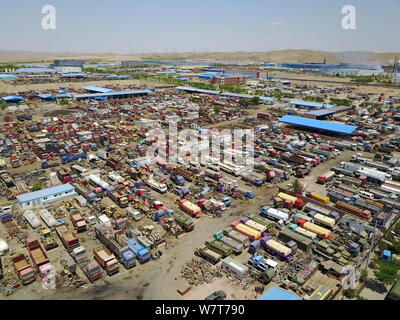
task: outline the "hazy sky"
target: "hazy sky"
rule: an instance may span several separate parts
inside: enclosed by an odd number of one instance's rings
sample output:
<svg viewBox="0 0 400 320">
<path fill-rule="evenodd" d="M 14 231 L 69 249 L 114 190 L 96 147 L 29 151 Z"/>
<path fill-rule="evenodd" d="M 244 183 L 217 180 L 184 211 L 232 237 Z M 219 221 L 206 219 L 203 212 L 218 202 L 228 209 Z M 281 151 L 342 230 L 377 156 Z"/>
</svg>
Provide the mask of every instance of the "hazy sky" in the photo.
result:
<svg viewBox="0 0 400 320">
<path fill-rule="evenodd" d="M 333 51 L 353 51 L 360 50 L 380 52 L 400 51 L 400 0 L 260 0 L 89 0 L 0 0 L 0 50 L 24 50 L 46 52 L 86 52 L 101 53 L 106 52 L 127 53 L 182 51 L 234 51 L 238 50 L 259 51 L 289 49 L 307 49 Z M 356 30 L 343 30 L 341 26 L 342 15 L 341 8 L 349 3 L 356 8 Z M 48 4 L 56 7 L 56 30 L 41 29 L 42 7 Z"/>
</svg>

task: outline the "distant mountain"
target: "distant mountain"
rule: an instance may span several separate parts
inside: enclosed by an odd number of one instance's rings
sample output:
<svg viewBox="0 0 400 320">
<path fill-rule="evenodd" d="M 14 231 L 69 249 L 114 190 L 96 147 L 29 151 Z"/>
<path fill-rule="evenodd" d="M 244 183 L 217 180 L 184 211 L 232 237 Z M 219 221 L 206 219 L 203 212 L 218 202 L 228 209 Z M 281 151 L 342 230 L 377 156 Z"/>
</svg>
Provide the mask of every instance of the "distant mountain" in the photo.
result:
<svg viewBox="0 0 400 320">
<path fill-rule="evenodd" d="M 159 53 L 127 54 L 103 53 L 104 54 L 88 53 L 59 53 L 39 52 L 17 51 L 0 51 L 0 62 L 50 62 L 54 59 L 69 58 L 83 59 L 89 61 L 99 61 L 103 62 L 108 61 L 137 60 L 204 60 L 205 64 L 209 61 L 233 61 L 250 62 L 254 61 L 259 62 L 270 62 L 277 63 L 290 62 L 294 63 L 309 62 L 323 62 L 325 58 L 327 63 L 336 63 L 345 62 L 375 64 L 387 65 L 393 62 L 396 56 L 400 57 L 400 53 L 379 53 L 359 51 L 349 52 L 332 52 L 309 50 L 297 50 L 289 49 L 285 50 L 263 52 L 247 51 L 225 52 L 181 52 Z"/>
</svg>

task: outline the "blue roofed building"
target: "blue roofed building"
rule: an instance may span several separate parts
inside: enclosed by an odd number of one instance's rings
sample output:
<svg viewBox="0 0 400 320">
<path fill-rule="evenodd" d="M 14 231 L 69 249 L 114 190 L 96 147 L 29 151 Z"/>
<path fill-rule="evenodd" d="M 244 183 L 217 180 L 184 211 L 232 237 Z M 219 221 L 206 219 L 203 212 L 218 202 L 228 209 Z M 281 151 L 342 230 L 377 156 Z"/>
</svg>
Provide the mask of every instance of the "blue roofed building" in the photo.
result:
<svg viewBox="0 0 400 320">
<path fill-rule="evenodd" d="M 2 97 L 2 101 L 8 103 L 20 103 L 25 101 L 24 98 L 16 96 L 5 96 L 7 97 Z"/>
<path fill-rule="evenodd" d="M 337 106 L 329 104 L 313 102 L 309 101 L 295 100 L 293 100 L 289 102 L 289 103 L 296 107 L 307 107 L 312 110 L 317 109 L 332 108 Z"/>
<path fill-rule="evenodd" d="M 101 93 L 106 93 L 114 91 L 111 89 L 101 87 L 93 86 L 86 86 L 84 87 L 83 88 L 83 89 L 90 92 Z"/>
<path fill-rule="evenodd" d="M 112 99 L 120 99 L 150 94 L 152 92 L 149 90 L 133 90 L 129 91 L 114 91 L 103 93 L 98 93 L 78 94 L 74 94 L 73 97 L 75 100 L 94 99 L 99 99 L 103 100 Z"/>
<path fill-rule="evenodd" d="M 324 121 L 289 115 L 285 115 L 279 119 L 279 122 L 285 123 L 294 126 L 308 129 L 322 133 L 336 134 L 343 135 L 349 135 L 353 133 L 357 128 L 356 126 L 347 125 L 339 123 Z"/>
<path fill-rule="evenodd" d="M 260 300 L 285 300 L 283 301 L 292 300 L 302 300 L 302 298 L 301 298 L 295 294 L 281 288 L 273 286 L 257 299 Z"/>
<path fill-rule="evenodd" d="M 18 203 L 22 210 L 32 209 L 64 198 L 77 195 L 75 191 L 75 187 L 68 183 L 37 191 L 21 194 L 17 198 Z"/>
</svg>

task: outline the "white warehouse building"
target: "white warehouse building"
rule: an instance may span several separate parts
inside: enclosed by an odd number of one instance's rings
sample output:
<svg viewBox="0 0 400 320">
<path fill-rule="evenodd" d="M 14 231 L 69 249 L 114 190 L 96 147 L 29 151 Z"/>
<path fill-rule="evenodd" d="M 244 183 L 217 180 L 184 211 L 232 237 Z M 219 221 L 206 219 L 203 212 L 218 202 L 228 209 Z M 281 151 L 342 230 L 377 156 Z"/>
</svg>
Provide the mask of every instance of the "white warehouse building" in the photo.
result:
<svg viewBox="0 0 400 320">
<path fill-rule="evenodd" d="M 68 183 L 33 192 L 25 193 L 17 196 L 18 203 L 22 210 L 26 210 L 39 207 L 48 203 L 62 199 L 68 197 L 78 195 L 75 191 L 75 187 Z"/>
</svg>

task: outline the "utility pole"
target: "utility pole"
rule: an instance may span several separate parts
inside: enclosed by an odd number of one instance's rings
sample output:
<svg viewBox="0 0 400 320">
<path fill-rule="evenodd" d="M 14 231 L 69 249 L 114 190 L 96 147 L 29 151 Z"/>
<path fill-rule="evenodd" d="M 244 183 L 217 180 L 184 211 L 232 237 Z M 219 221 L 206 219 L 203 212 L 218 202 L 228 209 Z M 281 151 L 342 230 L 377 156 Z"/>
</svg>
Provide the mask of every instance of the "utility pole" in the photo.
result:
<svg viewBox="0 0 400 320">
<path fill-rule="evenodd" d="M 373 232 L 372 242 L 370 247 L 369 250 L 367 258 L 367 263 L 366 267 L 368 268 L 370 260 L 371 253 L 374 246 L 375 238 L 375 234 L 376 230 L 377 220 L 375 220 L 375 222 Z"/>
</svg>

